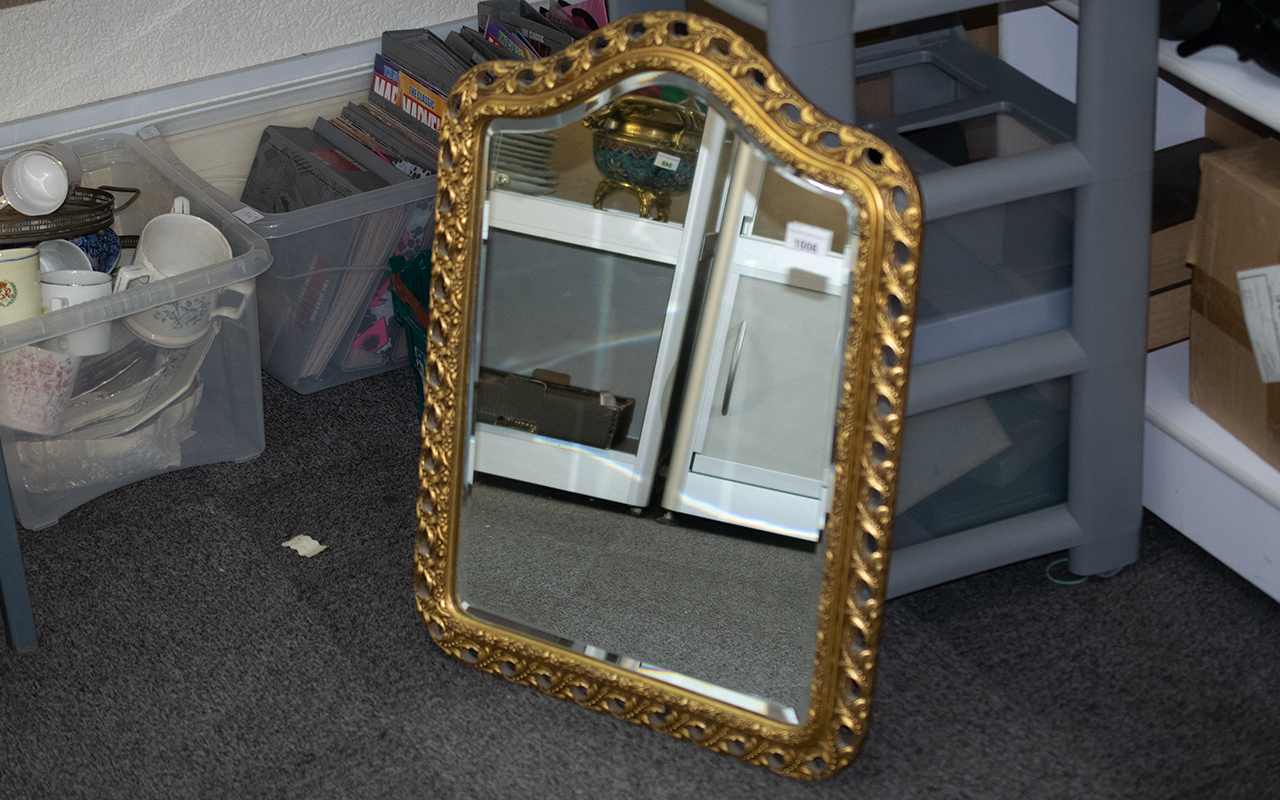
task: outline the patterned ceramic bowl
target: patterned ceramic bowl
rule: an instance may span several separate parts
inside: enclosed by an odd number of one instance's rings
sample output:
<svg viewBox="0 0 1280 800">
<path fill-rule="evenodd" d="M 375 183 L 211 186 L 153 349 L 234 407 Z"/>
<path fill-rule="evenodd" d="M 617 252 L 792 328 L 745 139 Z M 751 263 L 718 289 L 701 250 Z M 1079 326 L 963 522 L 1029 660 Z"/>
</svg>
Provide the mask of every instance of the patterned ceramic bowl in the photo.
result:
<svg viewBox="0 0 1280 800">
<path fill-rule="evenodd" d="M 161 347 L 172 348 L 187 347 L 201 338 L 214 320 L 219 317 L 239 319 L 245 311 L 248 302 L 254 298 L 252 281 L 225 287 L 225 291 L 234 292 L 242 298 L 237 306 L 215 306 L 219 292 L 211 292 L 160 305 L 126 317 L 124 321 L 131 331 L 139 338 Z"/>
<path fill-rule="evenodd" d="M 69 240 L 79 248 L 86 253 L 93 265 L 93 269 L 102 272 L 111 272 L 115 266 L 121 252 L 122 246 L 120 238 L 112 228 L 106 228 L 98 232 L 76 237 Z"/>
</svg>

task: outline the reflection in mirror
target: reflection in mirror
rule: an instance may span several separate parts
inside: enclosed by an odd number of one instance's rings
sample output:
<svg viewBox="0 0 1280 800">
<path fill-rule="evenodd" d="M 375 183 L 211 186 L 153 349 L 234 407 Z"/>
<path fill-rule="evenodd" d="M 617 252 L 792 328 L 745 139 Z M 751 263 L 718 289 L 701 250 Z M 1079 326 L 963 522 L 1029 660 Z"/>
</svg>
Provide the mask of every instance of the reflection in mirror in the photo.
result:
<svg viewBox="0 0 1280 800">
<path fill-rule="evenodd" d="M 919 192 L 899 156 L 871 136 L 826 118 L 792 91 L 769 64 L 727 29 L 689 14 L 654 12 L 618 21 L 547 60 L 482 64 L 455 85 L 444 127 L 431 297 L 418 550 L 418 601 L 432 637 L 448 652 L 494 674 L 796 778 L 828 777 L 852 761 L 865 737 L 886 572 L 920 239 Z"/>
<path fill-rule="evenodd" d="M 470 476 L 460 520 L 459 595 L 470 614 L 785 722 L 798 723 L 807 713 L 817 637 L 817 614 L 844 328 L 848 319 L 851 211 L 842 192 L 791 176 L 756 143 L 727 127 L 705 93 L 669 76 L 653 75 L 644 88 L 606 102 L 595 97 L 544 132 L 495 122 L 489 129 L 488 223 L 483 248 Z"/>
</svg>

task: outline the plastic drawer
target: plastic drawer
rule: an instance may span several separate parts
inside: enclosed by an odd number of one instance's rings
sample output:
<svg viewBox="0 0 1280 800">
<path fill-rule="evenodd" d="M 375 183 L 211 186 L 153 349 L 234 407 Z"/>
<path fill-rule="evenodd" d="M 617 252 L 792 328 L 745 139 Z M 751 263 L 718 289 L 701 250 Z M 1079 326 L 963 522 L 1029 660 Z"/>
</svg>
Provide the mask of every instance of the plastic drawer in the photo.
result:
<svg viewBox="0 0 1280 800">
<path fill-rule="evenodd" d="M 968 164 L 1026 154 L 1072 140 L 1075 130 L 1075 106 L 976 46 L 959 30 L 946 29 L 858 48 L 856 96 L 860 124 L 888 141 L 923 175 L 962 168 Z M 915 362 L 921 364 L 1070 327 L 1075 197 L 1071 190 L 929 219 L 923 253 Z M 927 187 L 923 203 L 929 211 Z"/>
<path fill-rule="evenodd" d="M 1067 498 L 1067 463 L 1070 381 L 1063 378 L 1020 387 L 908 417 L 904 431 L 904 445 L 895 530 L 895 547 L 903 547 L 1065 502 Z"/>
</svg>

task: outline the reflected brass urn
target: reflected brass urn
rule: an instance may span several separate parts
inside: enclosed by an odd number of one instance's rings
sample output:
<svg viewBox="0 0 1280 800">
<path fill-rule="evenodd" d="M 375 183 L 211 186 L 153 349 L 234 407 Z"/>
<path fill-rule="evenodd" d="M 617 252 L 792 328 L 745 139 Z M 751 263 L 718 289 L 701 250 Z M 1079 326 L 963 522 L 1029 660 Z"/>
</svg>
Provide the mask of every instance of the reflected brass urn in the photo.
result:
<svg viewBox="0 0 1280 800">
<path fill-rule="evenodd" d="M 640 203 L 640 216 L 664 222 L 668 219 L 672 194 L 688 192 L 693 180 L 699 147 L 705 125 L 705 114 L 697 110 L 691 98 L 685 103 L 675 103 L 653 97 L 633 94 L 621 98 L 585 119 L 582 123 L 593 130 L 593 160 L 604 176 L 596 190 L 593 205 L 599 210 L 608 196 L 618 191 L 626 191 L 636 196 Z"/>
</svg>

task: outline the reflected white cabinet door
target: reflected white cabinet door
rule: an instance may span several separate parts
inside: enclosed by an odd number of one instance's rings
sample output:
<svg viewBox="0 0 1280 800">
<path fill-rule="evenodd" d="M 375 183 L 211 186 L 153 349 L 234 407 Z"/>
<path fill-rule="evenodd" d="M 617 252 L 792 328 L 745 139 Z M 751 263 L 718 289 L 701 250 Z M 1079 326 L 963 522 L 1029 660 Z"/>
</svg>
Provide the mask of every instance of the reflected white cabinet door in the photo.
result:
<svg viewBox="0 0 1280 800">
<path fill-rule="evenodd" d="M 695 472 L 698 459 L 711 458 L 820 482 L 830 459 L 839 376 L 839 350 L 844 309 L 841 296 L 773 280 L 738 274 L 734 283 L 726 336 L 722 341 L 714 400 L 700 441 L 695 448 Z M 788 486 L 774 486 L 786 492 Z"/>
<path fill-rule="evenodd" d="M 814 184 L 800 184 L 748 153 L 738 152 L 735 158 L 699 328 L 688 367 L 688 379 L 663 499 L 664 508 L 801 539 L 818 540 L 824 523 L 846 325 L 848 321 L 849 264 L 857 245 L 850 238 L 851 211 Z"/>
<path fill-rule="evenodd" d="M 818 540 L 826 506 L 847 305 L 844 283 L 814 282 L 812 273 L 735 265 L 725 287 L 718 316 L 716 343 L 708 361 L 706 382 L 693 388 L 685 403 L 698 403 L 698 419 L 694 425 L 687 460 L 677 452 L 664 504 L 667 508 L 797 538 Z"/>
</svg>

